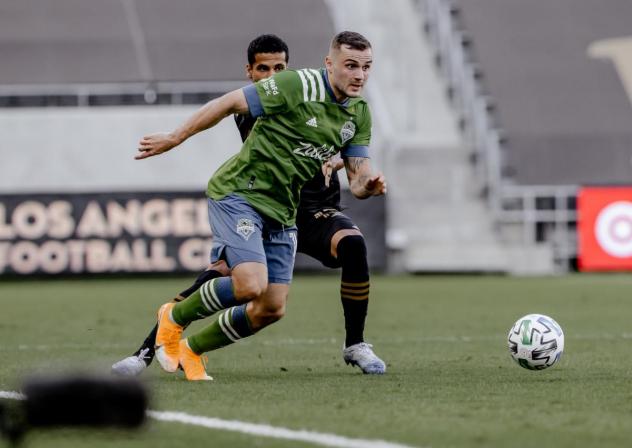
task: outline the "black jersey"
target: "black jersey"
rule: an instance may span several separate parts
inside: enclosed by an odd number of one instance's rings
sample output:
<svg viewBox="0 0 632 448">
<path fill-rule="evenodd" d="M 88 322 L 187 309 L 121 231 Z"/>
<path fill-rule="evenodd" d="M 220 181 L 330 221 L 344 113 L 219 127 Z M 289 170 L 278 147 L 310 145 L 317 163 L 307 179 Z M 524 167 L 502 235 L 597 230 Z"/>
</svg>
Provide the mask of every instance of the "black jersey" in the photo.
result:
<svg viewBox="0 0 632 448">
<path fill-rule="evenodd" d="M 337 171 L 332 172 L 329 187 L 325 186 L 325 177 L 320 170 L 314 178 L 307 182 L 303 187 L 300 194 L 299 213 L 314 211 L 324 208 L 334 208 L 340 210 L 340 184 Z M 234 116 L 242 141 L 245 141 L 256 120 L 249 114 L 237 115 Z"/>
</svg>

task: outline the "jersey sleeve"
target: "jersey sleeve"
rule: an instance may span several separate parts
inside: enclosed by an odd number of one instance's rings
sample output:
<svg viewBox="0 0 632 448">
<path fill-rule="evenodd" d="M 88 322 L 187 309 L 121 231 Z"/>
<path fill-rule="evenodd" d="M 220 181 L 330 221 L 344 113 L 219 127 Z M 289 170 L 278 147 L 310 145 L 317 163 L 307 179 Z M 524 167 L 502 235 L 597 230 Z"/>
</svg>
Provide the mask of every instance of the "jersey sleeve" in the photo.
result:
<svg viewBox="0 0 632 448">
<path fill-rule="evenodd" d="M 367 104 L 363 102 L 363 110 L 357 115 L 356 126 L 356 131 L 354 136 L 346 147 L 341 152 L 342 157 L 346 158 L 349 157 L 369 157 L 369 147 L 371 138 L 372 118 Z"/>
<path fill-rule="evenodd" d="M 291 109 L 303 100 L 303 85 L 301 79 L 296 71 L 287 70 L 278 73 L 271 77 L 245 87 L 243 89 L 249 108 L 250 113 L 254 118 L 264 115 L 272 115 L 284 112 Z"/>
</svg>

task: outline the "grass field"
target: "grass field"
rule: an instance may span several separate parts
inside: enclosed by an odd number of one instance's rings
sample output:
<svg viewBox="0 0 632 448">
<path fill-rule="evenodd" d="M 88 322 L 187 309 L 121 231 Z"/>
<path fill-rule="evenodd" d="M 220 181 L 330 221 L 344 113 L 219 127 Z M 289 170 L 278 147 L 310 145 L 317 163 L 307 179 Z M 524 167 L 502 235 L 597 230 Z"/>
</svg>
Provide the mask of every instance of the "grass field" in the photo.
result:
<svg viewBox="0 0 632 448">
<path fill-rule="evenodd" d="M 342 362 L 343 323 L 336 277 L 296 277 L 286 318 L 250 339 L 209 355 L 209 371 L 216 381 L 205 383 L 186 383 L 181 374 L 167 375 L 154 363 L 143 377 L 152 393 L 151 408 L 252 423 L 423 447 L 625 447 L 632 441 L 632 275 L 572 276 L 554 278 L 456 277 L 374 277 L 366 335 L 378 354 L 388 362 L 388 373 L 381 377 L 365 376 Z M 16 390 L 23 375 L 77 369 L 108 372 L 111 363 L 133 351 L 153 325 L 155 308 L 173 293 L 186 287 L 187 278 L 135 279 L 0 282 L 0 391 Z M 26 439 L 29 447 L 275 447 L 309 447 L 315 444 L 150 420 L 142 431 L 101 433 L 64 430 L 32 434 Z M 566 350 L 561 362 L 549 370 L 538 372 L 523 370 L 510 359 L 506 344 L 507 331 L 516 319 L 532 311 L 553 316 L 565 330 Z"/>
</svg>

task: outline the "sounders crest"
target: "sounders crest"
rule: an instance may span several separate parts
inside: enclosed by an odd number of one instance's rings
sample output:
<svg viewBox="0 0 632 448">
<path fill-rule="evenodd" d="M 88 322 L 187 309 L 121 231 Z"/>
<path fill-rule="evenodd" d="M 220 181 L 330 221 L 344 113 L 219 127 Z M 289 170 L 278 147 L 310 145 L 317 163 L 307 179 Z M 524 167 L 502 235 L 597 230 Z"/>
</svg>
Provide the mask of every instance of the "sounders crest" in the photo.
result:
<svg viewBox="0 0 632 448">
<path fill-rule="evenodd" d="M 343 145 L 348 141 L 353 138 L 354 134 L 355 136 L 356 127 L 354 123 L 350 121 L 346 121 L 348 122 L 345 122 L 340 131 L 340 135 L 342 140 Z"/>
<path fill-rule="evenodd" d="M 236 228 L 236 232 L 240 235 L 247 241 L 250 237 L 255 231 L 255 227 L 253 222 L 251 219 L 243 218 L 239 218 Z"/>
</svg>

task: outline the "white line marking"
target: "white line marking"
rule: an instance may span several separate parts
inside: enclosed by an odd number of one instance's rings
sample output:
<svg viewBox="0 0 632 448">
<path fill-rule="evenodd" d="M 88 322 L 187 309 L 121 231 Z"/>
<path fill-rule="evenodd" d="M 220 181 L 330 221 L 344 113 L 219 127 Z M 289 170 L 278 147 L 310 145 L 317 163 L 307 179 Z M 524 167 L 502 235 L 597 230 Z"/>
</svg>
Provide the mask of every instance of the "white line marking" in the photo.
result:
<svg viewBox="0 0 632 448">
<path fill-rule="evenodd" d="M 161 421 L 177 422 L 209 428 L 226 430 L 266 437 L 306 442 L 329 447 L 350 448 L 412 448 L 409 446 L 379 440 L 353 439 L 333 434 L 321 433 L 304 430 L 293 430 L 285 428 L 259 424 L 190 415 L 182 412 L 172 412 L 148 411 L 148 416 Z"/>
<path fill-rule="evenodd" d="M 9 391 L 0 391 L 0 398 L 10 399 L 15 400 L 24 400 L 26 397 L 22 394 L 17 392 Z"/>
<path fill-rule="evenodd" d="M 174 422 L 214 429 L 225 430 L 265 437 L 305 442 L 323 446 L 339 448 L 415 448 L 411 446 L 379 440 L 361 439 L 354 439 L 336 435 L 305 430 L 295 430 L 262 424 L 256 424 L 233 420 L 225 420 L 216 418 L 192 415 L 181 412 L 147 410 L 147 416 L 156 420 L 166 422 Z M 0 391 L 0 398 L 19 400 L 25 399 L 25 395 L 12 391 Z"/>
</svg>

